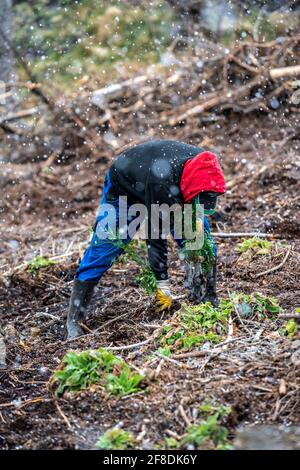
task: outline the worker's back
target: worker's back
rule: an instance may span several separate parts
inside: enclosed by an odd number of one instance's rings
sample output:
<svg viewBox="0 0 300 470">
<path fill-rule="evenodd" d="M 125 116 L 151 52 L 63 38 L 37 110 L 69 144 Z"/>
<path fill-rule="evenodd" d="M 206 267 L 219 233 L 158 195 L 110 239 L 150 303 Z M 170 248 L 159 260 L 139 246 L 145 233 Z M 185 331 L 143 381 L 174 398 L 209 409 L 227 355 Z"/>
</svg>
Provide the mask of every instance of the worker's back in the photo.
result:
<svg viewBox="0 0 300 470">
<path fill-rule="evenodd" d="M 162 182 L 165 184 L 175 185 L 179 186 L 184 164 L 186 161 L 200 153 L 203 149 L 198 147 L 177 141 L 167 140 L 153 140 L 138 145 L 127 150 L 122 154 L 116 158 L 111 167 L 110 172 L 110 176 L 114 191 L 116 195 L 127 195 L 132 202 L 145 202 L 145 191 L 146 183 L 155 184 Z"/>
</svg>

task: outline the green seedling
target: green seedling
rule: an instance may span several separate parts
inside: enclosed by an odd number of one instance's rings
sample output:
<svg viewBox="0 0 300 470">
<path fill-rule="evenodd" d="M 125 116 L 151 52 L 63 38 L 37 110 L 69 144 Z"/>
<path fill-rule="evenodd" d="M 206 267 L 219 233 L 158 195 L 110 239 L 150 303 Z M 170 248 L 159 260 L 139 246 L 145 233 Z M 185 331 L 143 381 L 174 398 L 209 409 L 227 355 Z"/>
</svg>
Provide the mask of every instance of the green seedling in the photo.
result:
<svg viewBox="0 0 300 470">
<path fill-rule="evenodd" d="M 151 266 L 145 266 L 144 268 L 143 266 L 141 273 L 135 277 L 135 279 L 139 286 L 145 290 L 148 294 L 153 294 L 156 292 L 157 286 L 157 280 L 153 271 L 150 267 Z"/>
<path fill-rule="evenodd" d="M 125 262 L 132 260 L 136 262 L 141 268 L 141 272 L 135 279 L 139 286 L 145 290 L 149 294 L 154 294 L 157 288 L 157 281 L 154 273 L 148 263 L 138 254 L 137 249 L 139 248 L 144 249 L 145 245 L 140 241 L 134 240 L 126 244 L 117 236 L 112 235 L 111 242 L 122 248 L 124 252 Z"/>
<path fill-rule="evenodd" d="M 182 440 L 180 444 L 181 447 L 185 447 L 192 444 L 197 448 L 214 448 L 217 450 L 229 450 L 231 446 L 228 439 L 228 431 L 225 427 L 220 425 L 218 420 L 217 415 L 212 415 L 198 425 L 191 425 L 188 429 L 186 436 Z"/>
<path fill-rule="evenodd" d="M 274 297 L 265 297 L 258 293 L 248 294 L 236 293 L 232 293 L 229 300 L 239 313 L 241 317 L 246 318 L 256 316 L 261 319 L 280 313 L 282 309 L 279 304 L 277 299 Z"/>
<path fill-rule="evenodd" d="M 199 346 L 207 342 L 212 344 L 216 344 L 223 340 L 227 330 L 228 318 L 233 309 L 232 304 L 222 300 L 218 308 L 213 307 L 209 302 L 195 306 L 190 306 L 184 303 L 181 308 L 172 318 L 167 320 L 163 328 L 162 334 L 158 339 L 161 348 L 167 348 L 171 351 L 183 349 L 188 351 L 194 347 Z"/>
<path fill-rule="evenodd" d="M 101 347 L 99 350 L 91 350 L 79 352 L 70 352 L 62 359 L 62 368 L 54 372 L 53 380 L 58 386 L 55 394 L 60 398 L 66 391 L 75 392 L 89 388 L 92 384 L 97 384 L 111 394 L 123 396 L 140 390 L 139 385 L 144 378 L 142 375 L 134 373 L 124 361 L 116 356 L 111 352 Z"/>
<path fill-rule="evenodd" d="M 247 253 L 250 257 L 251 258 L 258 255 L 266 255 L 270 253 L 272 248 L 272 242 L 258 238 L 254 237 L 255 238 L 244 239 L 241 243 L 237 244 L 237 250 L 241 253 Z"/>
<path fill-rule="evenodd" d="M 134 393 L 138 392 L 142 389 L 139 386 L 144 378 L 144 376 L 138 373 L 131 371 L 130 366 L 125 365 L 119 375 L 113 373 L 109 373 L 107 377 L 107 389 L 112 395 L 125 396 Z"/>
<path fill-rule="evenodd" d="M 196 250 L 190 250 L 187 248 L 189 243 L 185 243 L 182 252 L 184 259 L 188 262 L 195 264 L 200 264 L 203 275 L 207 275 L 212 269 L 214 262 L 215 258 L 213 244 L 211 238 L 205 230 L 204 234 L 203 243 L 202 247 Z"/>
<path fill-rule="evenodd" d="M 163 356 L 166 356 L 167 357 L 171 355 L 171 351 L 169 347 L 160 347 L 159 349 L 158 347 L 157 353 Z"/>
<path fill-rule="evenodd" d="M 283 327 L 278 330 L 279 334 L 282 336 L 286 336 L 290 339 L 294 339 L 293 338 L 298 331 L 298 326 L 297 322 L 293 319 L 291 319 L 287 321 Z"/>
<path fill-rule="evenodd" d="M 53 260 L 49 259 L 39 255 L 32 260 L 28 262 L 28 270 L 31 272 L 33 272 L 45 267 L 52 265 L 54 265 L 57 263 Z"/>
<path fill-rule="evenodd" d="M 186 432 L 180 440 L 176 440 L 172 438 L 165 439 L 165 444 L 166 448 L 175 448 L 180 449 L 192 446 L 198 449 L 227 450 L 232 449 L 228 436 L 228 429 L 221 423 L 231 414 L 231 408 L 223 405 L 217 405 L 209 403 L 205 403 L 199 407 L 202 418 L 199 423 L 193 424 L 188 427 Z"/>
<path fill-rule="evenodd" d="M 97 441 L 96 446 L 98 449 L 107 450 L 125 450 L 133 448 L 135 443 L 135 439 L 132 433 L 126 431 L 118 428 L 114 428 L 106 431 Z"/>
</svg>

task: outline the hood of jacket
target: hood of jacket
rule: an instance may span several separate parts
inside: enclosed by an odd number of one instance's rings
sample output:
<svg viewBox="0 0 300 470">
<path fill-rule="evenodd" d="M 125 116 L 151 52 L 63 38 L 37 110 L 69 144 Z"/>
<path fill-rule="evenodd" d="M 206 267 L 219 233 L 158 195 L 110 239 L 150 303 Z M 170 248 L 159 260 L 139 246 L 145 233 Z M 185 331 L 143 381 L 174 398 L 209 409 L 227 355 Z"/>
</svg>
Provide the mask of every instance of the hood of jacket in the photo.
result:
<svg viewBox="0 0 300 470">
<path fill-rule="evenodd" d="M 222 194 L 226 192 L 226 185 L 223 173 L 216 155 L 209 151 L 205 151 L 186 161 L 181 178 L 180 185 L 181 192 L 183 196 L 184 202 L 187 202 L 199 194 L 206 191 L 214 192 Z"/>
</svg>

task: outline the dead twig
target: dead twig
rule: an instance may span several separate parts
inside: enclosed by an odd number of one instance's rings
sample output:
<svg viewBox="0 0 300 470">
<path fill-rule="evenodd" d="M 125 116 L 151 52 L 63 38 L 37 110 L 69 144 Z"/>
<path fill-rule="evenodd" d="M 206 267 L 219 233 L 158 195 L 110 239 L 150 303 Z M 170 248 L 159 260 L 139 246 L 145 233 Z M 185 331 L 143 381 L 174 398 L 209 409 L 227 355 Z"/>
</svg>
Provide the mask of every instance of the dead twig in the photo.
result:
<svg viewBox="0 0 300 470">
<path fill-rule="evenodd" d="M 296 313 L 297 312 L 293 313 L 288 313 L 280 314 L 279 313 L 278 318 L 289 319 L 293 319 L 300 320 L 300 313 Z"/>
<path fill-rule="evenodd" d="M 54 399 L 54 403 L 57 410 L 59 414 L 69 429 L 70 427 L 71 429 L 71 424 L 69 420 L 60 407 L 56 399 Z"/>
<path fill-rule="evenodd" d="M 191 426 L 191 422 L 187 416 L 185 411 L 181 403 L 178 408 L 178 410 L 185 423 L 188 427 Z"/>
<path fill-rule="evenodd" d="M 165 356 L 157 352 L 156 352 L 153 354 L 160 358 L 165 360 L 166 361 L 176 365 L 179 367 L 186 369 L 192 369 L 194 368 L 186 364 L 184 364 L 176 360 L 171 358 L 172 357 Z"/>
<path fill-rule="evenodd" d="M 284 265 L 288 258 L 291 251 L 292 247 L 290 246 L 287 251 L 284 257 L 284 258 L 281 263 L 276 266 L 262 272 L 257 274 L 255 274 L 255 278 L 257 278 L 265 275 L 275 271 L 279 269 Z"/>
<path fill-rule="evenodd" d="M 279 235 L 259 232 L 227 232 L 229 233 L 223 232 L 212 232 L 213 237 L 218 238 L 244 238 L 242 237 L 248 238 L 252 237 L 263 238 L 279 238 Z"/>
<path fill-rule="evenodd" d="M 152 338 L 150 338 L 144 341 L 132 344 L 120 346 L 109 346 L 105 347 L 105 349 L 114 351 L 121 350 L 126 350 L 135 348 L 143 346 L 147 344 L 151 341 L 152 341 Z"/>
</svg>

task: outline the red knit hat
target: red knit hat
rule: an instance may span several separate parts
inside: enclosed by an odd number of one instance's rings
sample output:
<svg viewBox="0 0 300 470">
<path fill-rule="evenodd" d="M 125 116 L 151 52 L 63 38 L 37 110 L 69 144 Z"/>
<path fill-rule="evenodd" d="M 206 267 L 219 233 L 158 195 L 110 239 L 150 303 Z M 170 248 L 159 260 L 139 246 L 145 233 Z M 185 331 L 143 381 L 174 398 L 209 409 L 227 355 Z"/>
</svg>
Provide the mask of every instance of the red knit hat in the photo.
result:
<svg viewBox="0 0 300 470">
<path fill-rule="evenodd" d="M 200 193 L 206 191 L 221 193 L 226 193 L 226 185 L 223 173 L 217 158 L 211 151 L 205 151 L 186 161 L 181 178 L 180 185 L 181 191 L 185 202 L 187 202 Z"/>
</svg>

